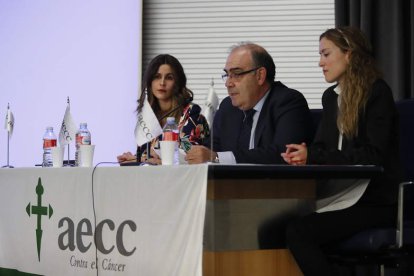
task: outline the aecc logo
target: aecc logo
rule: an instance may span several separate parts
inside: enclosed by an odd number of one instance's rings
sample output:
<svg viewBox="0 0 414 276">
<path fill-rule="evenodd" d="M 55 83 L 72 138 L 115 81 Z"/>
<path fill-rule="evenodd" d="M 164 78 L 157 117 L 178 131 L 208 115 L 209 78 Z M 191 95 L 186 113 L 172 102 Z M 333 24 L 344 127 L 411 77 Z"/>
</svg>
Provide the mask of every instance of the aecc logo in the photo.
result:
<svg viewBox="0 0 414 276">
<path fill-rule="evenodd" d="M 127 248 L 124 242 L 124 236 L 125 232 L 130 231 L 135 232 L 137 228 L 136 223 L 130 220 L 123 221 L 116 230 L 115 223 L 109 219 L 102 220 L 96 227 L 95 232 L 93 234 L 91 222 L 85 218 L 80 221 L 75 228 L 75 223 L 70 218 L 66 217 L 60 220 L 58 226 L 59 228 L 66 227 L 62 233 L 58 236 L 58 244 L 60 249 L 64 250 L 68 249 L 74 251 L 77 247 L 80 252 L 84 253 L 88 251 L 92 244 L 93 238 L 94 238 L 97 249 L 104 254 L 109 254 L 114 250 L 115 246 L 120 254 L 124 256 L 131 256 L 135 251 L 137 247 Z M 103 235 L 104 231 L 116 232 L 115 240 L 115 244 L 111 243 L 108 239 L 104 242 Z M 87 241 L 87 237 L 92 237 Z"/>
</svg>

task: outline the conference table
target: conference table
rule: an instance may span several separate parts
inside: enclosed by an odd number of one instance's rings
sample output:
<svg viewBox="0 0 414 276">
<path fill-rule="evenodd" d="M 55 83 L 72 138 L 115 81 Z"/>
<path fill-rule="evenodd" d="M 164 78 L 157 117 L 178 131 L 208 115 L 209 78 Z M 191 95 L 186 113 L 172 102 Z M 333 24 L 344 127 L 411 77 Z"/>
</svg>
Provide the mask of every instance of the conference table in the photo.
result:
<svg viewBox="0 0 414 276">
<path fill-rule="evenodd" d="M 119 167 L 115 166 L 100 166 L 93 168 L 30 168 L 0 169 L 1 204 L 0 213 L 0 272 L 7 272 L 17 276 L 19 272 L 47 275 L 119 275 L 202 275 L 207 276 L 258 275 L 302 275 L 286 247 L 284 239 L 284 229 L 290 219 L 315 211 L 316 187 L 328 179 L 368 179 L 382 173 L 382 168 L 371 166 L 313 166 L 200 164 L 196 165 Z"/>
</svg>

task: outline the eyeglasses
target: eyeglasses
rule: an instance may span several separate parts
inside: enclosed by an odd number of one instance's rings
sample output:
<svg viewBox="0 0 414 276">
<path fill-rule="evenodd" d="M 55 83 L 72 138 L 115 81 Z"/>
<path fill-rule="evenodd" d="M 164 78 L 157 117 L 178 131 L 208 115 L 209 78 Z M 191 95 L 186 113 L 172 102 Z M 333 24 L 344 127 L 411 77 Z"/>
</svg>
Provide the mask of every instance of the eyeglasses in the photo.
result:
<svg viewBox="0 0 414 276">
<path fill-rule="evenodd" d="M 257 67 L 249 70 L 238 72 L 232 72 L 226 73 L 222 75 L 222 78 L 224 82 L 227 82 L 228 79 L 232 79 L 237 80 L 241 79 L 242 76 L 251 72 L 253 72 L 257 70 L 262 67 Z"/>
</svg>

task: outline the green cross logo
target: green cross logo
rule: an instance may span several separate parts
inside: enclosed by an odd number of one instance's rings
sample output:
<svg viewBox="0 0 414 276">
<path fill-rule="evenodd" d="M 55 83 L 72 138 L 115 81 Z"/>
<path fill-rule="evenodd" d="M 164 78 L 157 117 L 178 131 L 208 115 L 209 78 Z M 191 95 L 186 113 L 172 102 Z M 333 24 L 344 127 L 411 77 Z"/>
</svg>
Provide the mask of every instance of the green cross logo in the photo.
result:
<svg viewBox="0 0 414 276">
<path fill-rule="evenodd" d="M 41 243 L 42 235 L 43 231 L 41 227 L 41 221 L 42 215 L 47 215 L 51 217 L 53 213 L 53 210 L 49 203 L 49 207 L 42 206 L 42 194 L 44 193 L 44 189 L 41 182 L 41 178 L 39 176 L 37 187 L 36 185 L 37 202 L 37 206 L 31 206 L 31 205 L 30 201 L 26 208 L 26 211 L 30 218 L 31 214 L 36 215 L 37 215 L 37 220 L 36 237 L 37 247 L 38 259 L 40 263 L 40 255 Z"/>
</svg>

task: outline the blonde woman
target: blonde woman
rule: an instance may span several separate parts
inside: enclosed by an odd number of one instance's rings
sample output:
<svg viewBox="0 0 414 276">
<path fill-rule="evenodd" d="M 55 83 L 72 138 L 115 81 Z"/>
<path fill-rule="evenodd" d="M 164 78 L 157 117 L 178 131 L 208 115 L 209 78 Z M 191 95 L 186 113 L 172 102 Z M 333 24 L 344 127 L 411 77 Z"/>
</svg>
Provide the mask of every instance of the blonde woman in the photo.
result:
<svg viewBox="0 0 414 276">
<path fill-rule="evenodd" d="M 399 159 L 398 117 L 391 90 L 379 73 L 372 55 L 370 44 L 359 29 L 350 27 L 328 29 L 320 37 L 320 65 L 327 82 L 336 84 L 324 91 L 322 99 L 323 113 L 319 127 L 313 142 L 308 148 L 306 144 L 287 144 L 287 151 L 281 155 L 287 163 L 292 165 L 315 164 L 376 165 L 384 167 L 384 174 L 380 177 L 369 180 L 356 180 L 332 200 L 314 213 L 292 222 L 287 228 L 287 244 L 304 275 L 340 275 L 329 265 L 323 250 L 332 242 L 336 242 L 368 228 L 394 225 L 396 220 L 397 187 L 400 180 Z M 331 188 L 337 184 L 338 180 L 331 180 Z"/>
</svg>

